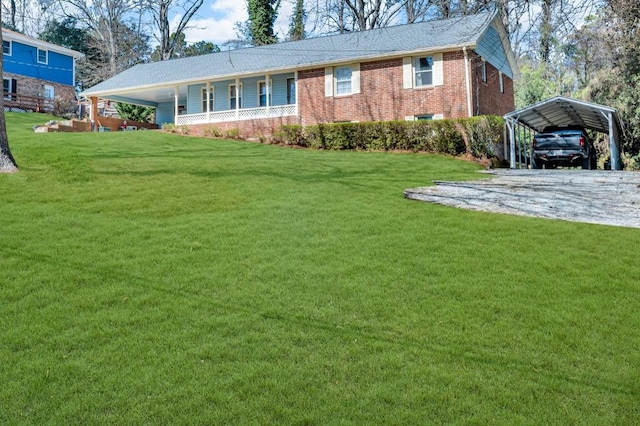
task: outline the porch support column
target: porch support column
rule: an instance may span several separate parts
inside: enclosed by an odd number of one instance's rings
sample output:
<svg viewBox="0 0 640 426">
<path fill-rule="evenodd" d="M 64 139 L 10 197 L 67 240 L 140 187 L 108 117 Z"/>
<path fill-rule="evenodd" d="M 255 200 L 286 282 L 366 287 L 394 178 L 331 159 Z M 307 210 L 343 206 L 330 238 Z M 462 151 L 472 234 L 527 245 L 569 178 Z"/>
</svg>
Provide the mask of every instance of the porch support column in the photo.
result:
<svg viewBox="0 0 640 426">
<path fill-rule="evenodd" d="M 178 119 L 179 95 L 179 86 L 176 85 L 174 88 L 174 124 L 177 125 L 178 123 Z"/>
<path fill-rule="evenodd" d="M 295 94 L 294 92 L 295 100 L 295 116 L 298 117 L 299 115 L 299 106 L 298 101 L 299 97 L 298 88 L 298 73 L 297 69 L 294 73 L 294 88 Z"/>
<path fill-rule="evenodd" d="M 210 113 L 211 113 L 210 108 L 211 89 L 209 80 L 208 82 L 207 80 L 206 87 L 206 105 L 207 123 L 211 122 Z"/>
<path fill-rule="evenodd" d="M 96 97 L 90 97 L 91 105 L 90 118 L 93 126 L 96 127 L 93 129 L 97 131 L 98 103 L 98 98 Z"/>
<path fill-rule="evenodd" d="M 236 121 L 239 121 L 240 98 L 240 80 L 237 76 L 235 79 L 235 83 L 236 109 Z"/>
<path fill-rule="evenodd" d="M 265 77 L 266 98 L 266 113 L 267 117 L 270 117 L 270 113 L 271 95 L 270 74 L 266 74 Z"/>
</svg>

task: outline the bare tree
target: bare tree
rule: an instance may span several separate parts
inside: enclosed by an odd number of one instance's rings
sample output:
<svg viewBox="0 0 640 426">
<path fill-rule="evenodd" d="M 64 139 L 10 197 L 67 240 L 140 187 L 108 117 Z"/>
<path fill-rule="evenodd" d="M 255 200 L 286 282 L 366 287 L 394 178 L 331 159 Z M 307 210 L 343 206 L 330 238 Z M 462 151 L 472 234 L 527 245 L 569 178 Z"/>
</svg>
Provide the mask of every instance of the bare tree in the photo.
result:
<svg viewBox="0 0 640 426">
<path fill-rule="evenodd" d="M 404 9 L 407 23 L 412 23 L 421 21 L 425 19 L 429 10 L 434 4 L 434 0 L 407 0 L 404 5 Z"/>
<path fill-rule="evenodd" d="M 350 12 L 354 25 L 353 29 L 359 31 L 388 26 L 397 16 L 403 8 L 405 1 L 401 0 L 344 0 L 348 11 Z"/>
<path fill-rule="evenodd" d="M 18 171 L 18 168 L 16 162 L 11 153 L 9 146 L 6 128 L 6 123 L 4 109 L 4 96 L 0 96 L 0 173 L 14 173 Z M 3 65 L 3 58 L 0 56 L 0 75 L 2 75 Z M 0 44 L 2 44 L 2 33 L 0 30 Z M 0 11 L 0 21 L 2 16 Z"/>
<path fill-rule="evenodd" d="M 158 34 L 156 37 L 159 43 L 160 60 L 167 60 L 171 58 L 175 49 L 178 47 L 180 36 L 188 26 L 189 22 L 203 4 L 203 0 L 146 0 L 145 7 L 152 15 L 154 24 Z M 169 17 L 177 12 L 181 19 L 173 30 L 170 27 Z M 170 36 L 175 33 L 174 37 Z"/>
</svg>

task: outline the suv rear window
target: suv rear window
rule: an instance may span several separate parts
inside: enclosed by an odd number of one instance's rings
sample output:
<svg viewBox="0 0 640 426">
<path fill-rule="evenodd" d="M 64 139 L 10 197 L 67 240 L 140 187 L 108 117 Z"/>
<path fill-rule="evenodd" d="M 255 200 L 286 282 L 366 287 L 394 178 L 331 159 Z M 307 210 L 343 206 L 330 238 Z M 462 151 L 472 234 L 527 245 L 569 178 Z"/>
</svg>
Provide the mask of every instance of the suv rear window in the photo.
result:
<svg viewBox="0 0 640 426">
<path fill-rule="evenodd" d="M 559 131 L 548 134 L 540 134 L 536 135 L 536 148 L 546 148 L 550 147 L 559 148 L 572 148 L 580 146 L 580 137 L 584 135 L 579 131 L 564 130 L 566 131 Z"/>
</svg>

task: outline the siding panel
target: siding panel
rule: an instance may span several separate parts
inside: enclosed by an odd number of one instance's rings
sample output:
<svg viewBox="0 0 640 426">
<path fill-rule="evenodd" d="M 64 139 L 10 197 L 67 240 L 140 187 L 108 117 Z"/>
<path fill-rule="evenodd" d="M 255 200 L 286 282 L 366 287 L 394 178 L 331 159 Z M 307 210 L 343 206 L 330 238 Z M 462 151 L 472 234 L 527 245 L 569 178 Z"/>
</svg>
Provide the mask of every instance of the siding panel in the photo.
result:
<svg viewBox="0 0 640 426">
<path fill-rule="evenodd" d="M 506 53 L 498 32 L 493 26 L 490 26 L 477 44 L 476 51 L 480 56 L 504 74 L 513 80 L 513 71 L 510 66 Z"/>
<path fill-rule="evenodd" d="M 71 86 L 74 85 L 73 76 L 73 58 L 56 52 L 48 51 L 48 64 L 42 64 L 37 62 L 37 48 L 16 41 L 12 41 L 12 48 L 11 55 L 3 55 L 3 64 L 4 72 L 11 73 Z"/>
</svg>

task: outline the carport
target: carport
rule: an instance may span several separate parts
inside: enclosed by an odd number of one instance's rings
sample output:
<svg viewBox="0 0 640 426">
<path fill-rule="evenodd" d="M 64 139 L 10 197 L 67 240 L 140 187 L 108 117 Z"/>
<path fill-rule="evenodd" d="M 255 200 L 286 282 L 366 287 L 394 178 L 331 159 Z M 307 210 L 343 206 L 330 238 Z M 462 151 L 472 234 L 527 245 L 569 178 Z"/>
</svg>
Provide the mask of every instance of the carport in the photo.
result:
<svg viewBox="0 0 640 426">
<path fill-rule="evenodd" d="M 619 143 L 620 125 L 617 113 L 613 108 L 584 101 L 558 96 L 520 110 L 509 113 L 504 116 L 509 134 L 508 138 L 510 145 L 510 168 L 516 168 L 516 157 L 524 160 L 525 167 L 529 162 L 527 152 L 531 146 L 534 132 L 542 132 L 546 126 L 579 125 L 587 129 L 608 135 L 609 139 L 611 166 L 612 170 L 622 170 L 622 164 L 620 158 L 620 147 Z"/>
</svg>

